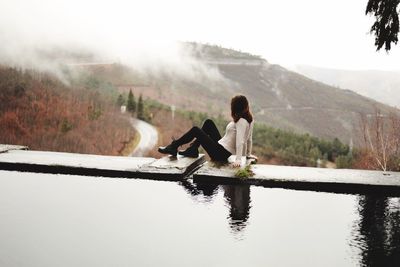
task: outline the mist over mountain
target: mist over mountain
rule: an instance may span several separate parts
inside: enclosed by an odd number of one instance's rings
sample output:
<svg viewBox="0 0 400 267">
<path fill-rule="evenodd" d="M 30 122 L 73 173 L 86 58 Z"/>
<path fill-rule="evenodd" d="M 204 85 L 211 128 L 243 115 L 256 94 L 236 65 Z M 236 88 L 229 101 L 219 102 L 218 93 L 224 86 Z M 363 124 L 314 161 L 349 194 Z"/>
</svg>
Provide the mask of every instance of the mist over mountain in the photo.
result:
<svg viewBox="0 0 400 267">
<path fill-rule="evenodd" d="M 206 112 L 212 115 L 230 118 L 230 100 L 233 95 L 239 93 L 245 94 L 251 102 L 253 112 L 257 121 L 274 127 L 302 133 L 309 133 L 318 137 L 332 139 L 336 137 L 349 144 L 350 140 L 357 144 L 361 142 L 360 123 L 361 114 L 374 114 L 377 108 L 384 114 L 397 113 L 398 110 L 351 91 L 337 88 L 309 78 L 269 62 L 257 55 L 213 45 L 194 43 L 179 43 L 177 53 L 163 53 L 164 60 L 154 60 L 154 55 L 146 64 L 142 64 L 145 54 L 138 58 L 129 57 L 120 61 L 118 56 L 103 58 L 99 51 L 81 50 L 69 50 L 58 48 L 36 52 L 34 63 L 44 64 L 44 68 L 39 67 L 40 70 L 55 69 L 50 71 L 66 82 L 77 72 L 86 72 L 87 77 L 96 82 L 109 83 L 121 93 L 127 93 L 130 89 L 137 95 L 141 94 L 146 98 L 154 99 L 162 103 L 182 109 Z M 47 62 L 53 63 L 47 66 Z"/>
<path fill-rule="evenodd" d="M 230 114 L 229 105 L 231 96 L 238 93 L 245 94 L 250 100 L 256 120 L 278 128 L 287 129 L 302 133 L 309 133 L 316 136 L 331 139 L 337 137 L 347 144 L 351 139 L 355 143 L 360 143 L 362 135 L 359 131 L 361 115 L 374 114 L 377 108 L 384 114 L 396 113 L 398 110 L 356 93 L 349 90 L 343 90 L 311 79 L 275 64 L 271 64 L 263 58 L 243 52 L 225 48 L 219 46 L 194 43 L 184 43 L 185 54 L 190 55 L 201 65 L 211 70 L 215 75 L 209 76 L 206 71 L 201 75 L 189 76 L 177 75 L 161 68 L 157 75 L 150 72 L 146 73 L 117 64 L 108 69 L 91 69 L 104 79 L 108 79 L 122 92 L 126 92 L 131 89 L 137 94 L 142 94 L 146 97 L 152 98 L 166 104 L 173 105 L 183 109 L 201 111 L 229 118 Z"/>
<path fill-rule="evenodd" d="M 294 69 L 298 72 L 308 77 L 325 83 L 333 86 L 351 90 L 380 102 L 396 107 L 400 107 L 400 72 L 372 70 L 363 70 L 357 71 L 322 68 L 304 65 L 299 65 Z"/>
</svg>

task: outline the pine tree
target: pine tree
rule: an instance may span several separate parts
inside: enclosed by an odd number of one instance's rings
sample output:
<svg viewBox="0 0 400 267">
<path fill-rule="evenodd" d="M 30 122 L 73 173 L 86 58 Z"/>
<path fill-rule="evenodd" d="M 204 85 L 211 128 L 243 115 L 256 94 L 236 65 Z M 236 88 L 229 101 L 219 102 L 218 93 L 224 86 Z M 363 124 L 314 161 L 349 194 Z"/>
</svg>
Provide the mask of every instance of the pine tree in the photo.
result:
<svg viewBox="0 0 400 267">
<path fill-rule="evenodd" d="M 136 104 L 133 93 L 132 94 L 132 90 L 130 90 L 128 95 L 127 110 L 132 113 L 135 113 L 136 109 Z"/>
<path fill-rule="evenodd" d="M 117 105 L 120 106 L 125 105 L 126 100 L 125 99 L 123 95 L 121 94 L 120 94 L 117 99 Z"/>
<path fill-rule="evenodd" d="M 138 102 L 137 114 L 137 118 L 142 120 L 145 119 L 144 116 L 144 105 L 142 95 L 140 95 Z"/>
</svg>

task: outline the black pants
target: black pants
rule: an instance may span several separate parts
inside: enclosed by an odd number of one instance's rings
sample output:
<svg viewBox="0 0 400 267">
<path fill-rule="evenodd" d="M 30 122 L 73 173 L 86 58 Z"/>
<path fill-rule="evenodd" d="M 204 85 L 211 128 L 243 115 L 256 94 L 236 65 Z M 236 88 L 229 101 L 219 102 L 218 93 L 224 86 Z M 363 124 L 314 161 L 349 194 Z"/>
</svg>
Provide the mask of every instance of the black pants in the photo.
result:
<svg viewBox="0 0 400 267">
<path fill-rule="evenodd" d="M 212 120 L 208 119 L 203 123 L 202 129 L 197 126 L 193 127 L 186 133 L 181 137 L 175 141 L 177 145 L 181 145 L 186 144 L 190 142 L 194 139 L 196 139 L 192 145 L 199 147 L 201 145 L 205 150 L 208 154 L 212 160 L 219 161 L 226 161 L 231 154 L 229 151 L 228 151 L 221 145 L 217 142 L 222 138 L 215 124 Z"/>
</svg>

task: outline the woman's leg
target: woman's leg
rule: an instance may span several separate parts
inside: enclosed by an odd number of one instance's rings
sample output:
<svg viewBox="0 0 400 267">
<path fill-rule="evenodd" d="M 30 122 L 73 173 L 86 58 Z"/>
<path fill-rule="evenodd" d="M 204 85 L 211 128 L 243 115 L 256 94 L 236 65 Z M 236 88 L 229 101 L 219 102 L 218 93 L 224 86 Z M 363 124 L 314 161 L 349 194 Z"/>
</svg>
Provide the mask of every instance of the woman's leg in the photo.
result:
<svg viewBox="0 0 400 267">
<path fill-rule="evenodd" d="M 204 148 L 210 157 L 214 160 L 226 160 L 230 155 L 230 153 L 220 145 L 217 141 L 212 138 L 203 130 L 196 126 L 192 128 L 180 138 L 172 142 L 170 146 L 173 146 L 174 151 L 181 145 L 186 144 L 190 142 L 194 139 L 196 139 L 196 143 Z M 161 148 L 161 152 L 166 149 Z M 168 149 L 167 154 L 170 150 Z"/>
<path fill-rule="evenodd" d="M 201 129 L 212 139 L 217 142 L 221 139 L 221 136 L 214 122 L 210 119 L 206 119 L 203 123 L 202 127 Z M 200 142 L 196 140 L 192 143 L 191 147 L 197 148 L 200 146 Z"/>
<path fill-rule="evenodd" d="M 208 119 L 203 123 L 202 129 L 196 126 L 192 128 L 186 133 L 178 139 L 173 141 L 169 146 L 165 147 L 160 147 L 158 152 L 165 153 L 176 155 L 177 147 L 188 143 L 195 139 L 195 140 L 192 144 L 187 150 L 180 152 L 181 155 L 197 157 L 198 155 L 198 147 L 201 145 L 206 151 L 210 157 L 214 160 L 218 160 L 223 161 L 227 159 L 231 155 L 232 154 L 217 142 L 222 138 L 215 124 L 212 120 Z"/>
<path fill-rule="evenodd" d="M 219 132 L 215 124 L 211 119 L 208 119 L 204 121 L 202 128 L 202 130 L 208 134 L 214 141 L 218 141 L 222 138 L 220 133 Z"/>
<path fill-rule="evenodd" d="M 166 154 L 170 154 L 174 156 L 176 156 L 178 152 L 178 147 L 185 144 L 190 142 L 197 137 L 197 133 L 202 130 L 197 127 L 193 127 L 187 132 L 178 139 L 173 141 L 172 142 L 172 143 L 164 147 L 159 147 L 158 150 L 161 153 Z M 198 147 L 197 145 L 195 146 L 191 146 L 192 150 L 190 151 L 186 150 L 184 154 L 186 154 L 184 156 L 194 157 L 198 157 Z M 179 154 L 183 155 L 181 152 Z M 200 143 L 197 144 L 200 145 Z"/>
<path fill-rule="evenodd" d="M 213 129 L 210 127 L 206 127 L 207 130 L 211 129 L 214 130 L 217 130 L 212 133 L 213 134 L 213 138 L 204 130 L 197 127 L 193 127 L 190 131 L 183 135 L 182 137 L 175 141 L 178 146 L 189 143 L 191 141 L 196 138 L 195 144 L 192 146 L 197 145 L 197 146 L 201 145 L 210 157 L 214 160 L 226 160 L 231 154 L 222 146 L 218 142 L 219 138 L 217 137 L 220 136 L 217 128 Z"/>
</svg>

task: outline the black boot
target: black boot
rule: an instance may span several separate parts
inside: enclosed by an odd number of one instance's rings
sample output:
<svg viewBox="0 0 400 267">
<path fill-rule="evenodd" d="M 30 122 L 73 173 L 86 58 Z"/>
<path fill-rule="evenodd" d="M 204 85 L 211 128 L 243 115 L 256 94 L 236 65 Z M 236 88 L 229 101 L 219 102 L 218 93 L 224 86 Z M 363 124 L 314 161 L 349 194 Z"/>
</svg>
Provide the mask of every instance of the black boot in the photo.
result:
<svg viewBox="0 0 400 267">
<path fill-rule="evenodd" d="M 199 156 L 198 145 L 197 145 L 194 143 L 192 143 L 186 150 L 177 152 L 181 155 L 186 157 L 197 158 Z"/>
<path fill-rule="evenodd" d="M 179 146 L 177 144 L 175 140 L 171 142 L 172 143 L 164 147 L 160 147 L 158 148 L 158 152 L 165 154 L 169 154 L 176 157 L 177 155 L 177 150 Z"/>
</svg>

